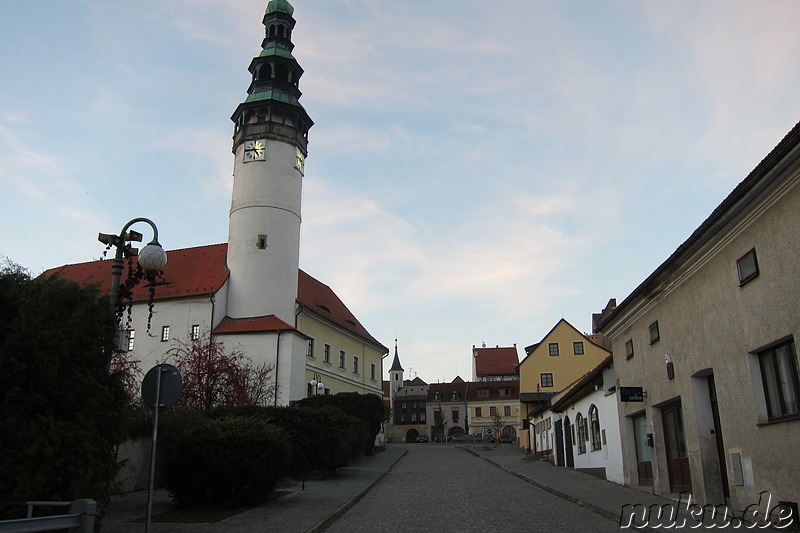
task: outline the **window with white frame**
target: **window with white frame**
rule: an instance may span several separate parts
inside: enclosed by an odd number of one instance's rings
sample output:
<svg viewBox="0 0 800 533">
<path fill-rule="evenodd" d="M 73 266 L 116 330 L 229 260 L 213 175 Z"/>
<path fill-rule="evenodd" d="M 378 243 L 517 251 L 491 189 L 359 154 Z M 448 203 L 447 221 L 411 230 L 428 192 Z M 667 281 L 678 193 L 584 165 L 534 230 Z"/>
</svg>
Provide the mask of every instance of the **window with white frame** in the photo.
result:
<svg viewBox="0 0 800 533">
<path fill-rule="evenodd" d="M 559 354 L 559 347 L 558 343 L 549 343 L 548 347 L 549 349 L 549 355 L 552 356 L 558 356 Z"/>
<path fill-rule="evenodd" d="M 584 353 L 584 345 L 582 341 L 575 341 L 577 342 L 573 342 L 573 353 L 576 355 L 583 355 Z"/>
<path fill-rule="evenodd" d="M 800 389 L 796 351 L 793 339 L 789 340 L 759 352 L 758 356 L 767 409 L 768 419 L 773 420 L 800 414 Z"/>
<path fill-rule="evenodd" d="M 191 326 L 190 337 L 192 341 L 196 341 L 200 339 L 200 324 L 196 324 Z"/>
<path fill-rule="evenodd" d="M 509 417 L 511 416 L 511 406 L 506 405 L 505 407 L 504 405 L 504 416 Z"/>
<path fill-rule="evenodd" d="M 541 386 L 544 387 L 553 387 L 553 374 L 551 373 L 541 373 L 540 376 Z"/>
<path fill-rule="evenodd" d="M 132 351 L 134 349 L 135 339 L 135 329 L 131 329 L 127 331 L 128 337 L 128 351 Z"/>
<path fill-rule="evenodd" d="M 168 325 L 164 325 L 166 326 L 162 326 L 161 341 L 164 342 L 169 341 L 170 335 L 170 326 Z"/>
</svg>

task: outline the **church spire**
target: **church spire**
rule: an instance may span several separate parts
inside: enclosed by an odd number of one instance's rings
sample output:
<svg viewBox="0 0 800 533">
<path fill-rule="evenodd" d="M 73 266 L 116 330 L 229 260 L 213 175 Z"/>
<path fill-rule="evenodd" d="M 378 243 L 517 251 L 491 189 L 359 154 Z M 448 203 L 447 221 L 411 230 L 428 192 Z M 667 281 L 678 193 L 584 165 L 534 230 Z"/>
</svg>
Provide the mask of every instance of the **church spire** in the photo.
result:
<svg viewBox="0 0 800 533">
<path fill-rule="evenodd" d="M 399 359 L 398 349 L 397 344 L 397 339 L 395 339 L 395 351 L 393 363 L 391 369 L 390 367 L 390 372 L 399 371 L 399 372 L 403 372 L 404 370 L 401 365 Z"/>
<path fill-rule="evenodd" d="M 248 68 L 252 77 L 245 101 L 238 106 L 231 118 L 235 124 L 233 148 L 234 154 L 239 144 L 257 139 L 268 138 L 294 144 L 304 159 L 307 154 L 308 132 L 313 122 L 299 101 L 302 93 L 299 88 L 299 81 L 304 71 L 292 54 L 294 47 L 291 37 L 296 22 L 293 16 L 294 9 L 287 0 L 270 0 L 263 19 L 265 30 L 261 53 L 252 60 Z"/>
</svg>

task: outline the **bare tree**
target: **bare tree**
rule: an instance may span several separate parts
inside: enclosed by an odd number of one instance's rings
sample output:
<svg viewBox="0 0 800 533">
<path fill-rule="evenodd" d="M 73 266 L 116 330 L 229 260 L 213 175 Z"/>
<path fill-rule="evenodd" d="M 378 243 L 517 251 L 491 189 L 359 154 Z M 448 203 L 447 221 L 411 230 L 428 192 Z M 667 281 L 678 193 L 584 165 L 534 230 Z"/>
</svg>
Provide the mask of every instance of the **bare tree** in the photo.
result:
<svg viewBox="0 0 800 533">
<path fill-rule="evenodd" d="M 167 351 L 167 356 L 181 372 L 183 380 L 183 389 L 178 404 L 205 410 L 220 406 L 265 405 L 273 402 L 275 395 L 275 386 L 271 379 L 273 367 L 265 364 L 257 366 L 240 350 L 229 350 L 224 343 L 209 334 L 189 342 L 181 341 L 174 347 Z"/>
</svg>

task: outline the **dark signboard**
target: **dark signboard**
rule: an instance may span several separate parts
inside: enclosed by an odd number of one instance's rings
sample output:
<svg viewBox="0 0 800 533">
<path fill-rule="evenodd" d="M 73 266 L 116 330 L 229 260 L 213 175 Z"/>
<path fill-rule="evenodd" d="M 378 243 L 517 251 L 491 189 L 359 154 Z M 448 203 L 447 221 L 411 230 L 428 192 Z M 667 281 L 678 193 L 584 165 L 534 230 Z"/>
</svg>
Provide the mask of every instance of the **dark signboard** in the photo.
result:
<svg viewBox="0 0 800 533">
<path fill-rule="evenodd" d="M 620 397 L 621 402 L 644 402 L 644 393 L 642 387 L 619 387 Z"/>
</svg>

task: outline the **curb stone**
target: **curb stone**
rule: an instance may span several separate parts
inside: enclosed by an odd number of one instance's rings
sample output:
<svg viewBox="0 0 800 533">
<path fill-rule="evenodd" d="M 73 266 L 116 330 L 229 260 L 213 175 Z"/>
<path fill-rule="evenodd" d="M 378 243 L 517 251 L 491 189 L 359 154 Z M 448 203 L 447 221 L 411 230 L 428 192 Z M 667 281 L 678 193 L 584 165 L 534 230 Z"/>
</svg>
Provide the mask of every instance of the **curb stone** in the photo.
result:
<svg viewBox="0 0 800 533">
<path fill-rule="evenodd" d="M 357 494 L 343 504 L 327 518 L 318 524 L 306 530 L 305 533 L 317 533 L 322 532 L 353 506 L 362 498 L 389 473 L 400 460 L 408 453 L 407 450 L 403 450 L 401 454 L 390 464 L 388 468 L 374 479 Z"/>
</svg>

